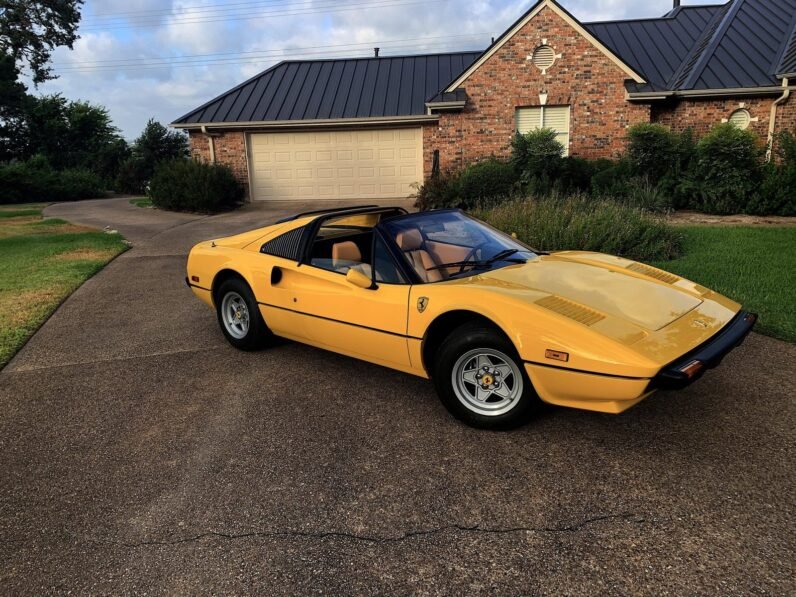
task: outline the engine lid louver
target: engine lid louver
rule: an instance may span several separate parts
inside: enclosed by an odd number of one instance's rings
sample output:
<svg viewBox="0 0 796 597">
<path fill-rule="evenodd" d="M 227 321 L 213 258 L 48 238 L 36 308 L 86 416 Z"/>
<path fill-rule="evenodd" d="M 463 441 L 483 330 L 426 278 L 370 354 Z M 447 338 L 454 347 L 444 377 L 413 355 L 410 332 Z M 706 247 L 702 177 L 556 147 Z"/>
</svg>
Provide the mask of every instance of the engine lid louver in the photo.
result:
<svg viewBox="0 0 796 597">
<path fill-rule="evenodd" d="M 558 296 L 552 295 L 537 300 L 536 304 L 544 308 L 562 315 L 587 326 L 591 326 L 604 319 L 605 315 L 597 311 L 584 306 L 580 304 Z"/>
<path fill-rule="evenodd" d="M 625 268 L 636 273 L 659 280 L 668 284 L 673 284 L 679 281 L 679 277 L 654 267 L 639 263 L 634 263 Z"/>
</svg>

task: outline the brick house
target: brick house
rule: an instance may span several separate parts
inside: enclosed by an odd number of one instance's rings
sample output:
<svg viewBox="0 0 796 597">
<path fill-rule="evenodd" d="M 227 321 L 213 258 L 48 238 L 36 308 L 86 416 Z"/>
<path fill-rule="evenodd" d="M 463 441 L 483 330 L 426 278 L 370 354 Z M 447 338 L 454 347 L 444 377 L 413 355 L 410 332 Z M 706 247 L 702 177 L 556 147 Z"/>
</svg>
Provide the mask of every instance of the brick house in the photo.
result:
<svg viewBox="0 0 796 597">
<path fill-rule="evenodd" d="M 228 164 L 247 187 L 252 200 L 297 200 L 306 201 L 403 198 L 432 171 L 435 158 L 442 169 L 457 168 L 489 156 L 508 156 L 512 134 L 543 126 L 554 129 L 569 154 L 588 158 L 615 157 L 623 151 L 627 127 L 640 122 L 659 122 L 678 130 L 689 127 L 701 135 L 717 123 L 730 121 L 769 140 L 778 131 L 796 129 L 796 99 L 790 96 L 796 76 L 796 0 L 732 0 L 720 5 L 682 6 L 675 0 L 673 10 L 659 18 L 581 24 L 555 0 L 539 0 L 483 52 L 344 59 L 282 62 L 172 122 L 173 126 L 188 130 L 192 153 L 197 159 Z"/>
</svg>

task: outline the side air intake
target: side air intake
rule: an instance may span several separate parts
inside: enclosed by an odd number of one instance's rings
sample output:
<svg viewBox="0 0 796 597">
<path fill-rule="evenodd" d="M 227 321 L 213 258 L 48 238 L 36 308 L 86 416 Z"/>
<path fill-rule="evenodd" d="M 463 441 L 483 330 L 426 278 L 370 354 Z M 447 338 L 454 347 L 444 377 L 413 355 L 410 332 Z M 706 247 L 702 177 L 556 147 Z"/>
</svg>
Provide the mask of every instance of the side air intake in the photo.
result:
<svg viewBox="0 0 796 597">
<path fill-rule="evenodd" d="M 562 315 L 587 326 L 592 326 L 606 317 L 599 312 L 564 298 L 552 295 L 537 300 L 536 304 L 544 308 Z"/>
</svg>

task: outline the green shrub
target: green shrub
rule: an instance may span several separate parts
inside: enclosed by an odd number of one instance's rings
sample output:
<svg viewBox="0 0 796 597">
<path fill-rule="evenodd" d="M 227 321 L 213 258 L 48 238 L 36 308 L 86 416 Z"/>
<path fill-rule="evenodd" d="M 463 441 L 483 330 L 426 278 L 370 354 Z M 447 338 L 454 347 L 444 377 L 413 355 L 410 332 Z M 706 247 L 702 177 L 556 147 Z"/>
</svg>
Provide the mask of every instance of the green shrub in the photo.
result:
<svg viewBox="0 0 796 597">
<path fill-rule="evenodd" d="M 510 196 L 517 185 L 517 180 L 513 165 L 493 158 L 470 165 L 457 172 L 445 172 L 431 177 L 419 188 L 416 206 L 423 210 L 453 207 L 468 208 Z"/>
<path fill-rule="evenodd" d="M 149 196 L 156 207 L 170 210 L 209 213 L 233 209 L 243 201 L 244 189 L 227 166 L 215 164 L 208 164 L 188 159 L 177 159 L 159 163 L 149 184 Z"/>
<path fill-rule="evenodd" d="M 535 129 L 524 134 L 516 133 L 511 139 L 511 161 L 521 181 L 527 184 L 534 180 L 546 182 L 550 184 L 559 176 L 565 149 L 563 145 L 557 140 L 555 131 L 547 128 Z"/>
<path fill-rule="evenodd" d="M 58 171 L 52 169 L 47 159 L 42 156 L 35 156 L 29 160 L 0 166 L 0 204 L 7 204 L 37 202 L 59 202 L 102 197 L 104 193 L 102 181 L 96 174 L 84 169 L 69 169 Z"/>
<path fill-rule="evenodd" d="M 760 185 L 762 172 L 762 158 L 764 151 L 756 136 L 752 132 L 740 129 L 728 122 L 715 127 L 698 142 L 690 175 L 699 187 L 698 194 L 692 207 L 706 213 L 721 214 L 741 213 L 745 211 L 748 203 Z"/>
<path fill-rule="evenodd" d="M 445 171 L 430 177 L 418 189 L 416 205 L 421 211 L 457 206 L 459 201 L 459 172 Z"/>
<path fill-rule="evenodd" d="M 608 200 L 596 200 L 584 194 L 577 194 L 568 197 L 556 196 L 541 199 L 529 198 L 513 200 L 492 207 L 473 211 L 475 216 L 508 233 L 516 233 L 521 240 L 538 249 L 547 251 L 562 250 L 583 250 L 603 252 L 641 260 L 662 260 L 674 258 L 680 254 L 683 238 L 681 233 L 660 218 L 638 209 Z"/>
<path fill-rule="evenodd" d="M 464 208 L 468 208 L 486 200 L 492 200 L 506 197 L 510 195 L 517 181 L 513 166 L 509 163 L 500 161 L 494 158 L 471 165 L 463 169 L 458 178 L 458 194 L 460 202 L 458 206 Z"/>
<path fill-rule="evenodd" d="M 663 125 L 648 123 L 640 123 L 631 127 L 628 131 L 627 155 L 635 174 L 646 177 L 655 184 L 662 178 L 677 168 L 679 161 L 678 144 L 678 135 Z"/>
<path fill-rule="evenodd" d="M 630 162 L 626 157 L 615 162 L 606 161 L 601 164 L 605 167 L 596 171 L 593 175 L 591 181 L 591 188 L 593 193 L 600 197 L 607 197 L 622 198 L 627 196 L 629 192 L 628 186 L 628 182 L 633 176 L 633 168 Z"/>
<path fill-rule="evenodd" d="M 146 189 L 147 179 L 143 164 L 140 159 L 133 157 L 129 157 L 120 164 L 115 180 L 115 190 L 122 193 L 137 194 L 144 193 Z"/>
</svg>

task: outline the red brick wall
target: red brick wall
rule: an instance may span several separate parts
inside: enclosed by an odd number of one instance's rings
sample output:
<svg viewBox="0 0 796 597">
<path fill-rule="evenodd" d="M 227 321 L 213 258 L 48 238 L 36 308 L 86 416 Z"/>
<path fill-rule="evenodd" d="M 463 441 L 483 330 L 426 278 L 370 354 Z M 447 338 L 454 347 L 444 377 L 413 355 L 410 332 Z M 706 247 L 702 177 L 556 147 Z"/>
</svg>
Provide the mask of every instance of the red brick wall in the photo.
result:
<svg viewBox="0 0 796 597">
<path fill-rule="evenodd" d="M 439 124 L 424 126 L 424 171 L 429 175 L 433 150 L 439 149 L 441 169 L 455 168 L 491 155 L 502 157 L 509 155 L 510 141 L 515 129 L 515 110 L 519 107 L 540 105 L 539 94 L 545 91 L 548 95 L 547 105 L 571 105 L 570 154 L 589 158 L 617 156 L 624 148 L 627 127 L 638 122 L 649 122 L 650 107 L 626 102 L 624 84 L 627 74 L 553 11 L 546 6 L 463 83 L 469 99 L 462 113 L 441 114 Z M 527 59 L 544 38 L 560 57 L 544 74 Z"/>
<path fill-rule="evenodd" d="M 244 186 L 248 197 L 248 169 L 244 133 L 240 131 L 232 131 L 214 134 L 215 156 L 216 163 L 223 164 L 229 166 L 235 176 Z M 193 158 L 204 162 L 210 162 L 211 159 L 208 136 L 198 131 L 190 131 L 189 136 L 190 150 Z"/>
<path fill-rule="evenodd" d="M 660 123 L 680 132 L 691 127 L 699 138 L 724 119 L 728 119 L 734 111 L 743 107 L 749 111 L 752 118 L 757 120 L 751 122 L 749 129 L 759 135 L 763 140 L 767 139 L 769 127 L 771 105 L 776 98 L 772 97 L 756 98 L 737 98 L 703 99 L 683 100 L 673 103 L 654 105 L 652 109 L 652 121 Z"/>
</svg>

